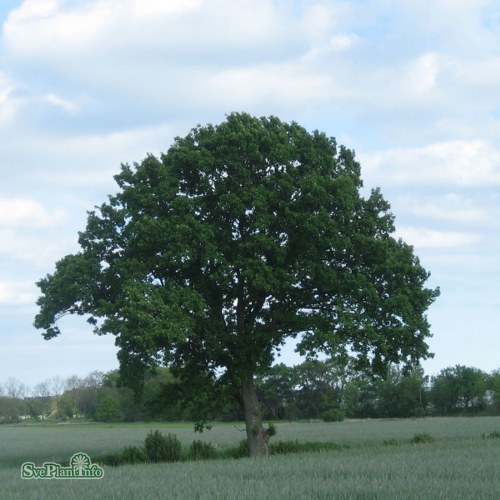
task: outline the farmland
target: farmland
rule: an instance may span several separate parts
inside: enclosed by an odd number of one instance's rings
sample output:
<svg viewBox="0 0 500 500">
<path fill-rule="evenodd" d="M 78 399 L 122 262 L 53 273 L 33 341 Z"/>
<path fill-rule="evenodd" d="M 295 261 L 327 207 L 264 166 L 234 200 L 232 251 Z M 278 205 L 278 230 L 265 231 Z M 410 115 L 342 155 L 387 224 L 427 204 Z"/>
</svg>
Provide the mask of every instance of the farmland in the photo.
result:
<svg viewBox="0 0 500 500">
<path fill-rule="evenodd" d="M 335 442 L 343 447 L 337 451 L 275 456 L 265 459 L 220 460 L 166 464 L 131 465 L 114 468 L 107 466 L 103 480 L 21 480 L 19 467 L 25 460 L 40 463 L 47 461 L 65 462 L 75 451 L 83 451 L 94 457 L 106 452 L 119 451 L 125 446 L 133 445 L 140 446 L 150 429 L 175 433 L 186 448 L 195 438 L 210 441 L 221 449 L 236 445 L 244 436 L 241 424 L 215 424 L 212 430 L 201 435 L 195 434 L 190 424 L 108 424 L 26 425 L 0 427 L 0 499 L 83 498 L 87 499 L 150 498 L 422 498 L 500 498 L 500 439 L 485 439 L 481 436 L 500 430 L 500 417 L 476 418 L 435 418 L 411 420 L 365 420 L 336 423 L 276 423 L 278 433 L 272 441 L 286 440 Z M 410 441 L 417 434 L 431 435 L 435 441 L 415 445 Z"/>
</svg>

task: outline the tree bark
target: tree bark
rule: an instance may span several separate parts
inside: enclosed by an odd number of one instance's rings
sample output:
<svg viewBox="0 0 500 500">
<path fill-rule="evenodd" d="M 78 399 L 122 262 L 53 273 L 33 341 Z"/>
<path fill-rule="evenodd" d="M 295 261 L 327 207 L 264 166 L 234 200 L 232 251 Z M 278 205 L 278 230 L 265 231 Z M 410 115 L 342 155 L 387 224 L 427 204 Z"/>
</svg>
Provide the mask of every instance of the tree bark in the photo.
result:
<svg viewBox="0 0 500 500">
<path fill-rule="evenodd" d="M 263 456 L 268 457 L 268 449 L 269 435 L 262 425 L 262 420 L 258 404 L 256 392 L 252 375 L 243 382 L 242 393 L 243 405 L 250 456 L 252 457 Z"/>
</svg>

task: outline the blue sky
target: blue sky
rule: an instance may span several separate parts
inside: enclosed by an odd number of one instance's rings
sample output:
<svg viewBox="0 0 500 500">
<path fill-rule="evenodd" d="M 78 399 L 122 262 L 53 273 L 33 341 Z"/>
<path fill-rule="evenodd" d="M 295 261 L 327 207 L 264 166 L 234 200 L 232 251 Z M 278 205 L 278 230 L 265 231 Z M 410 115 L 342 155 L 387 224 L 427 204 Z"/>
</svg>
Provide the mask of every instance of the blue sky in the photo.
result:
<svg viewBox="0 0 500 500">
<path fill-rule="evenodd" d="M 38 291 L 33 282 L 53 271 L 55 260 L 78 250 L 76 233 L 84 227 L 87 212 L 117 190 L 112 178 L 122 163 L 142 160 L 147 153 L 166 151 L 174 136 L 186 134 L 196 123 L 219 123 L 230 111 L 246 111 L 259 116 L 272 114 L 327 133 L 357 152 L 366 190 L 380 186 L 396 217 L 397 235 L 413 245 L 424 266 L 432 273 L 429 285 L 441 287 L 442 295 L 428 312 L 434 337 L 429 342 L 435 358 L 422 363 L 428 375 L 460 363 L 490 371 L 500 368 L 500 140 L 500 7 L 495 0 L 368 0 L 362 1 L 264 0 L 2 0 L 0 12 L 0 383 L 13 376 L 30 386 L 55 376 L 85 375 L 94 370 L 106 371 L 117 367 L 114 338 L 96 337 L 82 318 L 62 319 L 62 336 L 47 343 L 32 325 Z M 299 362 L 289 348 L 282 360 L 291 363 Z"/>
</svg>

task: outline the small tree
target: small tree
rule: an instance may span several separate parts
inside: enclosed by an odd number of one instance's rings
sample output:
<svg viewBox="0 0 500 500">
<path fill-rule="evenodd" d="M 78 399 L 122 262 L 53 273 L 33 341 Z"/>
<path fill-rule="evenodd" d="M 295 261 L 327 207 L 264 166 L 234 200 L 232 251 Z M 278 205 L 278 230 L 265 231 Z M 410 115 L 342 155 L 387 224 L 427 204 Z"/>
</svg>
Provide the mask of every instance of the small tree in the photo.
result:
<svg viewBox="0 0 500 500">
<path fill-rule="evenodd" d="M 492 398 L 493 400 L 494 410 L 496 414 L 500 414 L 500 370 L 494 370 L 491 374 L 488 380 L 488 387 L 491 392 Z"/>
<path fill-rule="evenodd" d="M 36 407 L 39 412 L 34 418 L 38 418 L 39 416 L 43 419 L 50 416 L 52 408 L 52 396 L 50 386 L 48 381 L 44 381 L 34 386 L 33 391 L 33 396 L 38 399 L 38 404 Z"/>
<path fill-rule="evenodd" d="M 426 378 L 421 367 L 418 366 L 404 374 L 398 367 L 391 367 L 385 379 L 377 384 L 378 412 L 380 417 L 401 418 L 421 416 L 425 415 L 427 398 L 426 391 Z"/>
<path fill-rule="evenodd" d="M 8 397 L 4 396 L 0 396 L 0 423 L 3 422 L 9 423 L 13 422 L 17 422 L 22 415 L 26 415 L 29 411 L 29 407 L 26 401 L 16 398 Z"/>
<path fill-rule="evenodd" d="M 98 398 L 95 417 L 97 421 L 102 421 L 107 422 L 114 421 L 122 419 L 123 416 L 117 396 L 109 392 L 105 391 Z"/>
<path fill-rule="evenodd" d="M 149 365 L 163 362 L 182 383 L 182 395 L 191 401 L 195 416 L 203 420 L 234 397 L 244 410 L 250 455 L 267 455 L 269 434 L 263 426 L 253 379 L 270 368 L 277 350 L 288 338 L 299 338 L 299 352 L 313 356 L 321 351 L 344 359 L 349 351 L 357 353 L 357 365 L 382 372 L 389 363 L 414 362 L 429 355 L 426 339 L 430 334 L 425 311 L 439 293 L 424 286 L 429 274 L 414 255 L 412 247 L 393 238 L 394 218 L 378 188 L 366 199 L 359 194 L 362 183 L 354 153 L 318 131 L 310 133 L 295 123 L 287 124 L 274 117 L 258 119 L 247 114 L 233 113 L 220 126 L 197 126 L 185 138 L 177 138 L 166 154 L 159 159 L 149 155 L 141 164 L 124 165 L 116 180 L 120 191 L 95 211 L 89 213 L 86 230 L 80 234 L 81 251 L 57 262 L 55 273 L 38 281 L 42 293 L 34 326 L 43 329 L 46 340 L 59 335 L 58 320 L 66 314 L 88 315 L 98 334 L 116 334 L 121 375 L 131 383 L 138 381 Z"/>
<path fill-rule="evenodd" d="M 443 414 L 459 412 L 474 413 L 484 406 L 487 387 L 487 374 L 480 370 L 475 368 L 457 365 L 456 366 L 443 369 L 438 376 L 434 377 L 432 381 L 431 398 L 432 402 L 439 413 Z"/>
<path fill-rule="evenodd" d="M 182 456 L 182 445 L 176 435 L 170 433 L 166 435 L 162 434 L 159 430 L 154 431 L 150 431 L 145 440 L 145 451 L 148 459 L 153 462 L 176 462 L 181 460 Z"/>
<path fill-rule="evenodd" d="M 13 377 L 7 379 L 4 385 L 6 396 L 13 399 L 22 399 L 27 395 L 28 389 L 25 384 Z"/>
<path fill-rule="evenodd" d="M 298 379 L 297 383 L 298 389 L 296 393 L 296 401 L 298 408 L 302 411 L 302 415 L 308 418 L 321 418 L 324 412 L 340 405 L 340 393 L 339 388 L 335 386 L 337 381 L 333 369 L 332 364 L 316 360 L 309 360 L 295 367 Z"/>
<path fill-rule="evenodd" d="M 377 398 L 380 384 L 380 380 L 375 380 L 369 376 L 363 374 L 359 374 L 347 383 L 343 392 L 343 399 L 341 408 L 348 418 L 376 418 L 380 416 Z"/>
<path fill-rule="evenodd" d="M 256 383 L 258 396 L 259 400 L 266 410 L 266 418 L 273 420 L 286 418 L 289 417 L 288 408 L 290 404 L 294 404 L 295 394 L 294 395 L 295 387 L 298 383 L 298 377 L 296 368 L 287 366 L 282 363 L 271 367 L 266 374 L 257 378 Z"/>
</svg>

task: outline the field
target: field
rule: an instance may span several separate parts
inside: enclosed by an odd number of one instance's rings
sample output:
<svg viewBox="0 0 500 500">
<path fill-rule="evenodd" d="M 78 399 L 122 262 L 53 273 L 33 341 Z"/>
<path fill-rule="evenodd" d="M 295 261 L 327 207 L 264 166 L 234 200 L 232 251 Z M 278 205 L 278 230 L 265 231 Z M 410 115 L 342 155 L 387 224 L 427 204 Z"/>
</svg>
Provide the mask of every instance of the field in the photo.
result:
<svg viewBox="0 0 500 500">
<path fill-rule="evenodd" d="M 322 441 L 339 443 L 344 447 L 337 451 L 275 456 L 265 459 L 220 460 L 195 462 L 106 467 L 104 478 L 99 480 L 24 480 L 20 478 L 20 466 L 24 461 L 65 463 L 74 452 L 83 451 L 94 457 L 106 452 L 118 451 L 129 445 L 142 445 L 146 434 L 152 429 L 175 433 L 186 447 L 195 439 L 210 441 L 222 449 L 236 445 L 244 436 L 241 424 L 215 424 L 212 430 L 201 435 L 195 434 L 190 424 L 77 424 L 0 426 L 0 499 L 6 499 L 154 499 L 317 499 L 464 498 L 500 498 L 500 439 L 485 439 L 481 436 L 500 430 L 500 417 L 442 418 L 407 420 L 350 421 L 339 423 L 276 423 L 278 434 L 272 440 Z M 429 434 L 435 439 L 431 442 L 418 444 L 410 442 L 416 434 Z"/>
</svg>

